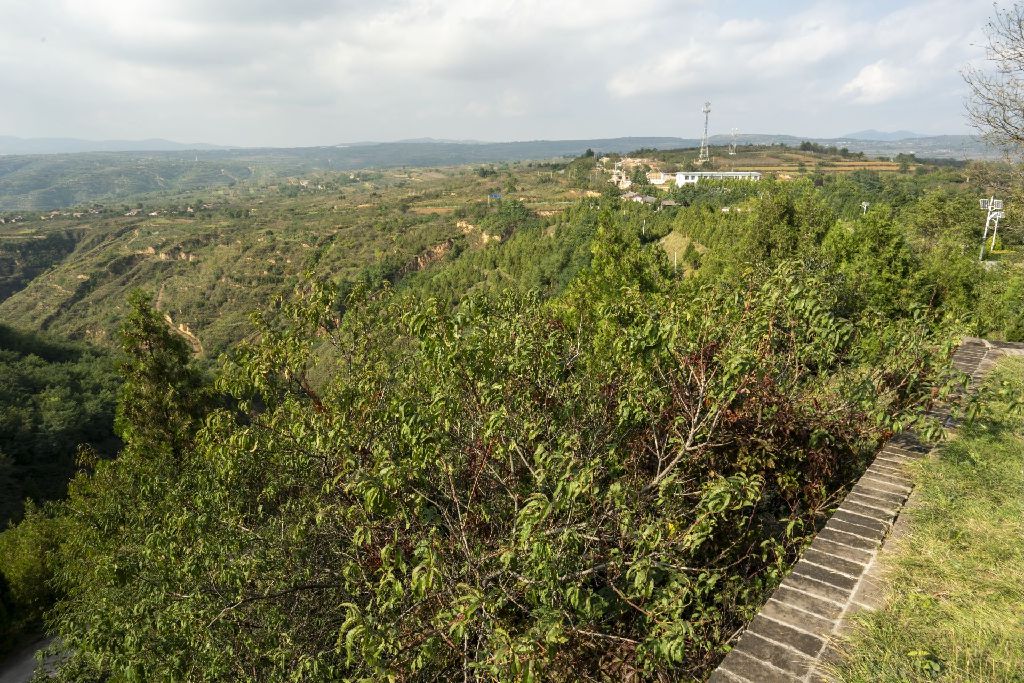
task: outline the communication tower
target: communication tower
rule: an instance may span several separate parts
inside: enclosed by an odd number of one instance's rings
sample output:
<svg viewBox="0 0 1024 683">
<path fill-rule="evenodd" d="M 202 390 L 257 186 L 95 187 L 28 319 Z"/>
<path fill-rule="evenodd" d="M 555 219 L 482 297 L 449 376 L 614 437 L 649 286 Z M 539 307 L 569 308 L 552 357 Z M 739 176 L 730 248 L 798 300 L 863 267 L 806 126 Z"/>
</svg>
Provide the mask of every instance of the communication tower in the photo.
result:
<svg viewBox="0 0 1024 683">
<path fill-rule="evenodd" d="M 708 127 L 709 115 L 711 111 L 711 104 L 709 101 L 704 103 L 702 110 L 705 116 L 705 120 L 704 131 L 701 143 L 699 157 L 696 163 L 703 164 L 710 161 L 710 157 L 708 145 Z"/>
</svg>

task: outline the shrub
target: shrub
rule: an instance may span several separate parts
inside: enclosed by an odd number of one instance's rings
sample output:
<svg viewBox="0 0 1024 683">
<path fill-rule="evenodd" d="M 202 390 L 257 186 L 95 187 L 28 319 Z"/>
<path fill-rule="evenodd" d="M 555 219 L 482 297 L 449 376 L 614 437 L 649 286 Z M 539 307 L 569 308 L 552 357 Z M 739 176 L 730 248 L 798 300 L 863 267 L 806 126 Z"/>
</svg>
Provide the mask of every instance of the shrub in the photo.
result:
<svg viewBox="0 0 1024 683">
<path fill-rule="evenodd" d="M 384 293 L 353 292 L 340 319 L 334 290 L 317 284 L 260 323 L 261 334 L 223 366 L 217 385 L 226 406 L 208 412 L 202 427 L 173 449 L 138 447 L 128 430 L 125 454 L 73 485 L 61 583 L 68 596 L 56 610 L 58 631 L 75 655 L 69 666 L 143 679 L 432 680 L 468 675 L 494 680 L 575 680 L 605 676 L 674 680 L 707 672 L 736 628 L 755 610 L 840 490 L 883 437 L 914 418 L 948 349 L 921 324 L 868 316 L 845 319 L 831 290 L 793 263 L 720 284 L 672 279 L 663 254 L 616 230 L 604 217 L 590 268 L 563 296 L 547 302 L 529 296 L 469 297 L 455 308 Z M 141 397 L 163 396 L 129 381 Z"/>
</svg>

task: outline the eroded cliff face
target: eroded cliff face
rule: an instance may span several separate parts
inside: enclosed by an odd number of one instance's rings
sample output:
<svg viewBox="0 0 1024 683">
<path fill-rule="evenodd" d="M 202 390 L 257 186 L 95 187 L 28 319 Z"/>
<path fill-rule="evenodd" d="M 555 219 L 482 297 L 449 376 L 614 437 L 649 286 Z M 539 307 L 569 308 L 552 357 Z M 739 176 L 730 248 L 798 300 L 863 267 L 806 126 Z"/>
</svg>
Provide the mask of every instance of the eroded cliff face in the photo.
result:
<svg viewBox="0 0 1024 683">
<path fill-rule="evenodd" d="M 202 355 L 204 351 L 203 346 L 201 341 L 186 323 L 175 323 L 170 314 L 164 312 L 164 318 L 168 325 L 174 329 L 186 339 L 192 347 L 193 351 L 198 355 Z"/>
<path fill-rule="evenodd" d="M 0 238 L 0 302 L 23 289 L 36 277 L 49 268 L 59 263 L 75 250 L 81 235 L 79 231 L 66 230 L 46 235 L 32 235 L 18 236 L 17 234 Z"/>
<path fill-rule="evenodd" d="M 490 234 L 482 230 L 477 226 L 470 223 L 464 220 L 459 220 L 456 225 L 474 244 L 474 246 L 485 246 L 491 242 L 501 242 L 503 238 L 499 234 Z M 555 212 L 546 212 L 550 215 Z"/>
</svg>

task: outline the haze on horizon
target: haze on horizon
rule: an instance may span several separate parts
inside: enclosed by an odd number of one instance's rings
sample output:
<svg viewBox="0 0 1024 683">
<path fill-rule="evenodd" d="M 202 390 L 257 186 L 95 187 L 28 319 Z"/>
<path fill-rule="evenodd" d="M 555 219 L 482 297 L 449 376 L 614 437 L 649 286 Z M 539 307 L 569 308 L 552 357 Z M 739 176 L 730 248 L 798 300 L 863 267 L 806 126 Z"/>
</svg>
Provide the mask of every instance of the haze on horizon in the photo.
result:
<svg viewBox="0 0 1024 683">
<path fill-rule="evenodd" d="M 328 0 L 283 3 L 278 0 L 37 0 L 0 3 L 0 135 L 110 139 L 168 138 L 180 141 L 251 146 L 300 146 L 425 137 L 494 140 L 700 135 L 702 101 L 713 101 L 712 133 L 742 132 L 831 137 L 866 128 L 935 134 L 971 132 L 964 117 L 962 67 L 984 59 L 982 28 L 993 9 L 989 0 L 868 2 L 809 2 L 636 0 L 632 3 L 565 1 L 382 0 L 374 3 Z"/>
</svg>

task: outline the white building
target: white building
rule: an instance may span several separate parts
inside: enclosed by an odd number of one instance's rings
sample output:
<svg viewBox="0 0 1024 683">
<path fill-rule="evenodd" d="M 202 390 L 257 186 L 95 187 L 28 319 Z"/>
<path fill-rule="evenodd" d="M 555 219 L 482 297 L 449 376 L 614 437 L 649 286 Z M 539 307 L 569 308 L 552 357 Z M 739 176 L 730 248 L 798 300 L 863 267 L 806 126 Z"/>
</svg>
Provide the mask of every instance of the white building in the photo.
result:
<svg viewBox="0 0 1024 683">
<path fill-rule="evenodd" d="M 761 179 L 761 173 L 752 171 L 736 172 L 714 171 L 684 171 L 675 174 L 675 183 L 677 187 L 695 184 L 702 180 L 734 180 L 757 181 Z"/>
</svg>

